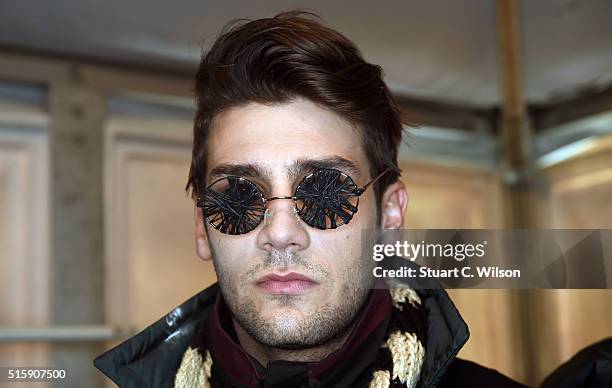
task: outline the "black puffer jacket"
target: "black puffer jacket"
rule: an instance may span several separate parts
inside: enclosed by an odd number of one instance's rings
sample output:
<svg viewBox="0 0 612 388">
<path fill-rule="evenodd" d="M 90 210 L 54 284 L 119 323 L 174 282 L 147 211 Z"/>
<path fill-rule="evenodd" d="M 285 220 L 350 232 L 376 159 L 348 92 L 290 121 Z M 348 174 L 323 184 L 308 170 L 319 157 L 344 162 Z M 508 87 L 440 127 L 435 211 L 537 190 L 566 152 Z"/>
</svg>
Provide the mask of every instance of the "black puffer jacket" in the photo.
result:
<svg viewBox="0 0 612 388">
<path fill-rule="evenodd" d="M 182 357 L 195 332 L 198 323 L 209 318 L 219 288 L 216 284 L 196 295 L 138 334 L 98 357 L 94 362 L 95 366 L 121 387 L 128 388 L 168 388 L 173 387 L 174 378 Z M 427 332 L 425 357 L 418 387 L 427 388 L 468 387 L 493 387 L 497 388 L 522 386 L 495 371 L 455 357 L 469 337 L 468 328 L 445 291 L 440 289 L 418 291 L 427 315 Z"/>
</svg>

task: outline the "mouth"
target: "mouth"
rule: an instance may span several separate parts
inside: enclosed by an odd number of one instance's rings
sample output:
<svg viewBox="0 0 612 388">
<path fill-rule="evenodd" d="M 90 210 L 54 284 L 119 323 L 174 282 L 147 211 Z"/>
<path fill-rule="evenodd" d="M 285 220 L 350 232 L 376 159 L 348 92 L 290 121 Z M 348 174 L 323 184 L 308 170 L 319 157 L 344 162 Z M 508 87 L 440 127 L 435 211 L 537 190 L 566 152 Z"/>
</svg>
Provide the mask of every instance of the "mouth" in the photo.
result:
<svg viewBox="0 0 612 388">
<path fill-rule="evenodd" d="M 278 294 L 287 295 L 300 295 L 317 286 L 319 283 L 311 279 L 304 275 L 295 272 L 291 272 L 284 275 L 274 274 L 275 273 L 269 274 L 257 280 L 255 284 L 257 288 L 269 294 L 280 295 Z"/>
</svg>

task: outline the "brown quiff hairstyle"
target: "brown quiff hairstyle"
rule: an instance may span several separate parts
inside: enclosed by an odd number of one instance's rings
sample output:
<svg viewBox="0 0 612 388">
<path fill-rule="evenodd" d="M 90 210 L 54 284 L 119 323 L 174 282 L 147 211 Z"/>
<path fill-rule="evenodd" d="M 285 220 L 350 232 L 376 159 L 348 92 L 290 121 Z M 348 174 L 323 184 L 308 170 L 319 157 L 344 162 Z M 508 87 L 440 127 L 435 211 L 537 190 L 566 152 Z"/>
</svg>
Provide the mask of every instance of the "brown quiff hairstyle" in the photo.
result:
<svg viewBox="0 0 612 388">
<path fill-rule="evenodd" d="M 341 116 L 359 130 L 364 151 L 370 165 L 370 176 L 375 177 L 389 167 L 391 171 L 374 185 L 378 210 L 382 193 L 386 187 L 397 180 L 400 172 L 397 162 L 397 155 L 403 132 L 403 122 L 400 111 L 382 78 L 382 70 L 380 66 L 367 63 L 353 43 L 340 33 L 322 24 L 318 16 L 310 12 L 297 10 L 278 14 L 274 17 L 254 20 L 237 20 L 226 25 L 210 49 L 204 53 L 196 76 L 195 93 L 197 111 L 195 115 L 192 158 L 186 190 L 191 189 L 193 197 L 198 194 L 198 182 L 205 182 L 207 141 L 215 116 L 227 109 L 253 102 L 268 104 L 286 103 L 297 97 L 303 97 Z"/>
</svg>

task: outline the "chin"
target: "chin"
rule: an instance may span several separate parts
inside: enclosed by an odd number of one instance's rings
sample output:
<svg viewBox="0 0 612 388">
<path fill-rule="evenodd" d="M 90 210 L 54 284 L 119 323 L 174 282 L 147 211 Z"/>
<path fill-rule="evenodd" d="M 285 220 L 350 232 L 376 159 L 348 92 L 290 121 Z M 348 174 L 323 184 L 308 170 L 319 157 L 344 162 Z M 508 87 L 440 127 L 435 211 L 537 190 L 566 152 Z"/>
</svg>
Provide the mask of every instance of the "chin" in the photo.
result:
<svg viewBox="0 0 612 388">
<path fill-rule="evenodd" d="M 299 321 L 309 316 L 311 311 L 315 311 L 315 309 L 306 309 L 302 306 L 292 303 L 288 303 L 285 301 L 273 301 L 265 304 L 259 311 L 261 319 L 270 322 L 293 321 Z"/>
</svg>

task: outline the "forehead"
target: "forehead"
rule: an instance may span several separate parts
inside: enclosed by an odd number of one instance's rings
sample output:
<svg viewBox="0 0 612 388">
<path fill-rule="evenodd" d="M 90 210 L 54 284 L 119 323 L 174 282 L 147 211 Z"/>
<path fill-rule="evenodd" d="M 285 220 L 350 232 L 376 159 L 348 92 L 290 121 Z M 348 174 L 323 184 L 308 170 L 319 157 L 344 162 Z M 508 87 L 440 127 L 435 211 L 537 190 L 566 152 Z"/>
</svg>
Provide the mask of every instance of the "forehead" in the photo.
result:
<svg viewBox="0 0 612 388">
<path fill-rule="evenodd" d="M 278 171 L 298 160 L 338 157 L 347 159 L 355 163 L 362 172 L 367 171 L 367 163 L 363 150 L 359 131 L 339 115 L 317 105 L 306 99 L 297 99 L 287 103 L 272 105 L 266 105 L 255 103 L 232 108 L 218 115 L 213 122 L 208 144 L 208 155 L 207 159 L 208 171 L 220 164 L 238 164 L 245 163 L 254 164 L 271 171 Z"/>
</svg>

